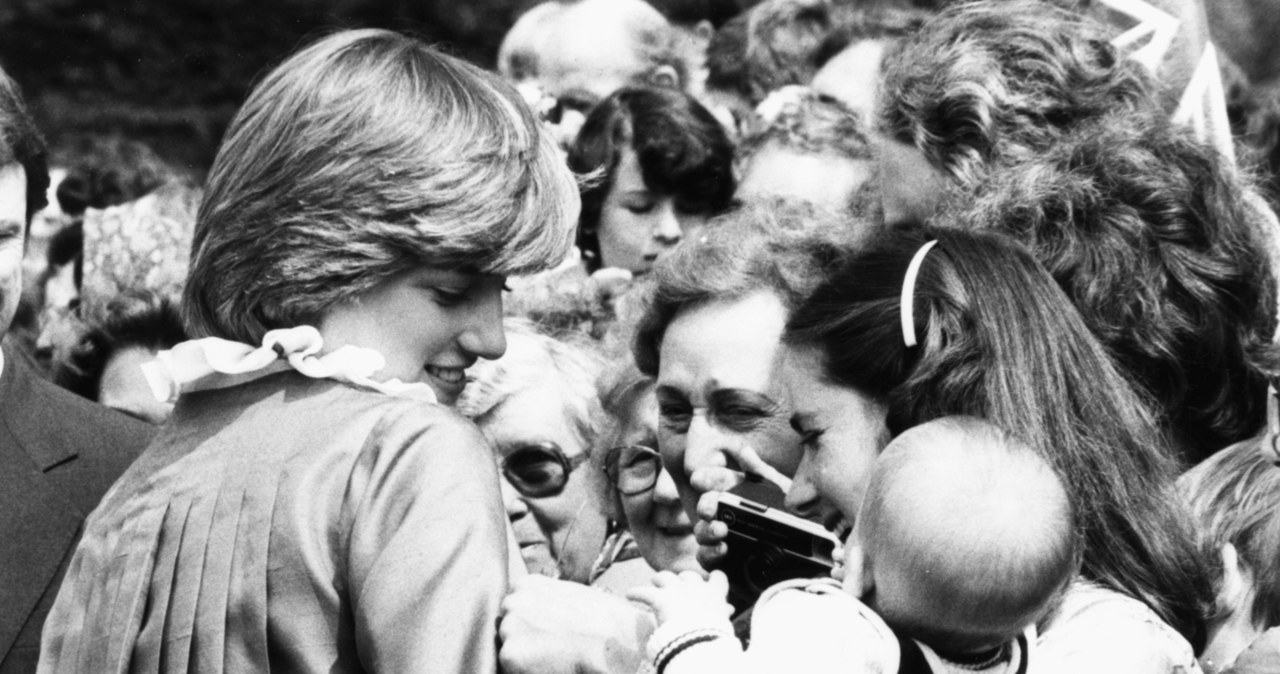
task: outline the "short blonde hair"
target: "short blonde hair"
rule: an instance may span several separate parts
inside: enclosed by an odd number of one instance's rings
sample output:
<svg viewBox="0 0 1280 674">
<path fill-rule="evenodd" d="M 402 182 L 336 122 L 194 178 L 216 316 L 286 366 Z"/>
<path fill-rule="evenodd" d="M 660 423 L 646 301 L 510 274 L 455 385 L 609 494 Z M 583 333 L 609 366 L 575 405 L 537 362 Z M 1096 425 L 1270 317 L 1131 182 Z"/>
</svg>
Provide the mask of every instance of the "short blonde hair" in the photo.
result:
<svg viewBox="0 0 1280 674">
<path fill-rule="evenodd" d="M 231 124 L 212 168 L 196 225 L 191 268 L 184 296 L 184 316 L 194 336 L 216 335 L 256 344 L 267 330 L 316 321 L 333 305 L 353 299 L 397 275 L 423 265 L 499 274 L 527 273 L 551 267 L 563 260 L 571 246 L 580 204 L 575 182 L 553 141 L 512 88 L 494 75 L 438 52 L 418 40 L 385 30 L 356 30 L 333 34 L 293 55 L 259 82 Z"/>
</svg>

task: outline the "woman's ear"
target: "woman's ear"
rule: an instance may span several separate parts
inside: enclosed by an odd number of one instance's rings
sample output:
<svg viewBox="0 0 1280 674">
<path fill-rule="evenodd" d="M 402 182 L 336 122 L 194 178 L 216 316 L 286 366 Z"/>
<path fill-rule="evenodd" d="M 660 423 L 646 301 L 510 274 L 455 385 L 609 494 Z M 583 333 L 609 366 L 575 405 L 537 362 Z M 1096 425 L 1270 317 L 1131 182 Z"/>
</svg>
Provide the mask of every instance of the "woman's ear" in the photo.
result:
<svg viewBox="0 0 1280 674">
<path fill-rule="evenodd" d="M 1253 583 L 1252 572 L 1240 563 L 1238 552 L 1232 543 L 1226 543 L 1220 550 L 1222 566 L 1222 579 L 1221 588 L 1217 600 L 1220 605 L 1228 609 L 1233 613 L 1239 611 L 1247 611 L 1247 605 L 1253 594 Z"/>
<path fill-rule="evenodd" d="M 649 84 L 655 87 L 666 88 L 676 90 L 680 90 L 681 86 L 679 75 L 674 67 L 667 64 L 657 66 L 648 76 Z"/>
</svg>

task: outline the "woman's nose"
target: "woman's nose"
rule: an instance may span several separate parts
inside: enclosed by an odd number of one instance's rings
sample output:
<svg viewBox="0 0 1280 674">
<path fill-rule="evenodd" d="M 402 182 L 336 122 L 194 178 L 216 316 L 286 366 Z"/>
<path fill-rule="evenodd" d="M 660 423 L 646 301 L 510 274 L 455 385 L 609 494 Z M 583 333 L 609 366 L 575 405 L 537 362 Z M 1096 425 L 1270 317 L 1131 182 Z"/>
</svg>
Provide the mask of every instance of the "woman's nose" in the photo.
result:
<svg viewBox="0 0 1280 674">
<path fill-rule="evenodd" d="M 800 464 L 785 497 L 785 505 L 787 510 L 798 516 L 808 519 L 813 519 L 819 514 L 820 506 L 819 495 L 812 478 L 813 469 L 807 455 Z"/>
<path fill-rule="evenodd" d="M 476 300 L 467 318 L 467 324 L 458 339 L 459 346 L 472 355 L 491 360 L 499 358 L 505 353 L 506 345 L 503 318 L 502 282 L 500 280 L 493 284 L 488 284 L 482 296 Z"/>
<path fill-rule="evenodd" d="M 681 240 L 683 233 L 675 211 L 674 202 L 670 197 L 662 201 L 658 208 L 658 216 L 652 234 L 655 241 L 666 246 L 673 246 Z"/>
<path fill-rule="evenodd" d="M 708 421 L 705 414 L 695 411 L 692 417 L 686 436 L 683 464 L 686 475 L 692 475 L 696 469 L 727 466 L 725 451 L 726 435 Z"/>
<path fill-rule="evenodd" d="M 502 494 L 507 515 L 510 521 L 514 522 L 529 514 L 529 510 L 528 505 L 523 498 L 515 488 L 511 486 L 507 480 L 504 478 L 500 480 Z"/>
</svg>

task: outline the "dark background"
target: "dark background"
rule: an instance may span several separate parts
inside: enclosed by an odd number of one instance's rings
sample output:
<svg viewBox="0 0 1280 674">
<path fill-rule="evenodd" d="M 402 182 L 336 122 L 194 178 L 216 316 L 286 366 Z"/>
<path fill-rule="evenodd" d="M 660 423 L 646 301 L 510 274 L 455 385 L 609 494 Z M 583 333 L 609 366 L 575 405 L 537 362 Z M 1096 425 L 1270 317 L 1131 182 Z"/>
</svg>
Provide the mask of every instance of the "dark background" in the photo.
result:
<svg viewBox="0 0 1280 674">
<path fill-rule="evenodd" d="M 338 28 L 378 26 L 414 33 L 450 53 L 491 68 L 502 36 L 518 15 L 538 0 L 0 0 L 0 64 L 22 87 L 35 116 L 49 140 L 56 164 L 79 137 L 89 134 L 117 134 L 148 143 L 165 159 L 199 180 L 212 160 L 223 130 L 255 79 L 299 46 Z"/>
</svg>

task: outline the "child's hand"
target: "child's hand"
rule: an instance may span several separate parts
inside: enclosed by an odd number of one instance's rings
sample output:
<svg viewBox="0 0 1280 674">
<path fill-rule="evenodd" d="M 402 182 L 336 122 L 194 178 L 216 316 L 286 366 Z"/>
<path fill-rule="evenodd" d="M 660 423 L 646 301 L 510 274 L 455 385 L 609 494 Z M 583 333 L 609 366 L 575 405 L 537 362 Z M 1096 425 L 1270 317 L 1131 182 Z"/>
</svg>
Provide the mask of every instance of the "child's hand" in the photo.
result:
<svg viewBox="0 0 1280 674">
<path fill-rule="evenodd" d="M 654 575 L 652 587 L 636 587 L 627 593 L 628 598 L 646 605 L 654 612 L 659 626 L 674 619 L 701 624 L 716 624 L 729 618 L 732 614 L 732 607 L 727 603 L 728 581 L 723 572 L 713 571 L 705 581 L 696 571 L 685 571 L 677 575 L 669 571 L 664 571 Z"/>
</svg>

